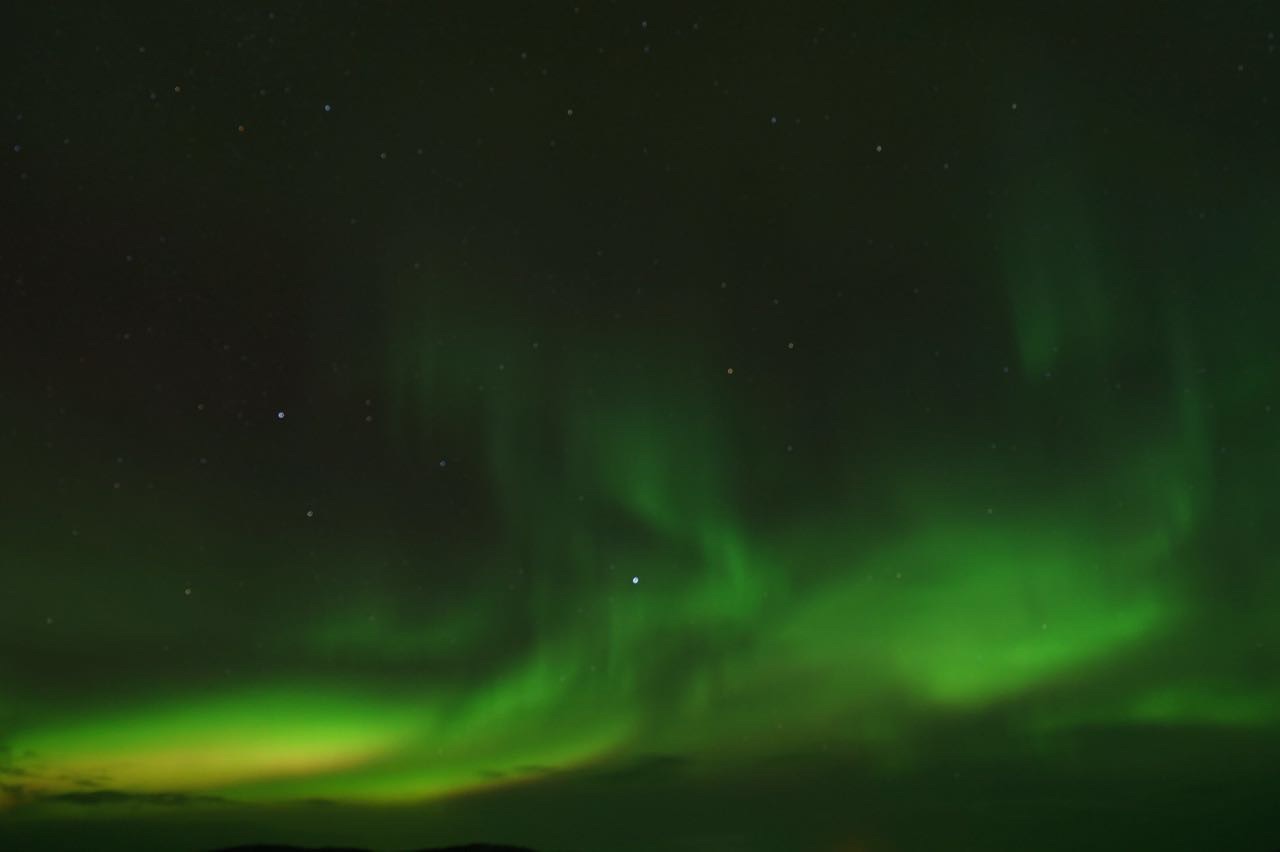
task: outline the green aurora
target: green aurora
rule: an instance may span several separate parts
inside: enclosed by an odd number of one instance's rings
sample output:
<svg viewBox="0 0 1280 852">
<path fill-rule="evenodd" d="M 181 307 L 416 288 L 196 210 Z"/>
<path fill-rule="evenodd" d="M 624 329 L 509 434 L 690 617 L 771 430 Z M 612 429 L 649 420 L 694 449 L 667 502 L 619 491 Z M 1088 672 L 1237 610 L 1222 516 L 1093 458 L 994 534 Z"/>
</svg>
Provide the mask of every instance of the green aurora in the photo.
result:
<svg viewBox="0 0 1280 852">
<path fill-rule="evenodd" d="M 816 260 L 787 279 L 720 256 L 752 242 L 750 222 L 682 255 L 668 225 L 608 241 L 638 240 L 636 274 L 607 285 L 531 282 L 532 235 L 502 259 L 460 263 L 431 213 L 397 216 L 305 300 L 286 287 L 292 356 L 272 376 L 216 390 L 180 378 L 161 341 L 120 369 L 173 389 L 169 408 L 108 404 L 66 357 L 43 362 L 37 380 L 5 367 L 0 622 L 0 847 L 78 849 L 88 835 L 113 848 L 170 848 L 265 840 L 399 847 L 483 839 L 562 849 L 912 850 L 959 836 L 957 848 L 1211 848 L 1256 848 L 1280 838 L 1260 827 L 1280 756 L 1280 578 L 1271 534 L 1277 498 L 1280 221 L 1253 185 L 1277 186 L 1274 166 L 1168 189 L 1165 178 L 1207 145 L 1211 130 L 1177 133 L 1172 112 L 1091 103 L 1058 80 L 1056 110 L 1028 95 L 1016 114 L 979 125 L 1007 155 L 991 155 L 989 213 L 964 222 L 961 200 L 886 218 L 887 233 L 914 215 L 937 242 L 874 251 L 874 261 Z M 831 199 L 778 235 L 799 255 L 840 231 Z M 1071 120 L 1109 129 L 1109 142 L 1055 142 Z M 1179 211 L 1222 192 L 1210 226 Z M 867 284 L 832 284 L 821 263 L 849 265 Z M 40 348 L 20 333 L 4 352 L 11 365 Z M 1114 846 L 1087 833 L 1097 813 L 1110 820 Z"/>
</svg>

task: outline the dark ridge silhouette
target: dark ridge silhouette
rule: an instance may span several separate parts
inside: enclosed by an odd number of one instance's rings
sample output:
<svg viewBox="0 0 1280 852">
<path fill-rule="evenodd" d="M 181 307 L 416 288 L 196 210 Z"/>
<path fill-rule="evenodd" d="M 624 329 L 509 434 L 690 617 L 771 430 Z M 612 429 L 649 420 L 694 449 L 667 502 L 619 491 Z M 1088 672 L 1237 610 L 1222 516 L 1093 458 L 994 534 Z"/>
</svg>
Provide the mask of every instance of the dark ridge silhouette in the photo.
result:
<svg viewBox="0 0 1280 852">
<path fill-rule="evenodd" d="M 349 847 L 300 847 L 285 845 L 242 845 L 212 850 L 207 852 L 369 852 L 369 850 Z M 484 844 L 469 844 L 467 845 L 418 849 L 410 852 L 536 852 L 526 847 Z"/>
</svg>

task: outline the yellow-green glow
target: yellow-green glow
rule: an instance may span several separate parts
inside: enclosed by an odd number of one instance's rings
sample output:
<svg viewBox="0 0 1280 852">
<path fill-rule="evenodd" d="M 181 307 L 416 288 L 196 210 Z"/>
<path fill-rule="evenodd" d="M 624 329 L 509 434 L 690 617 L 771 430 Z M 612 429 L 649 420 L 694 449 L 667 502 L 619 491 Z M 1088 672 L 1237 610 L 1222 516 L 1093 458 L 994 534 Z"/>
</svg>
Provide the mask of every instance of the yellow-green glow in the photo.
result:
<svg viewBox="0 0 1280 852">
<path fill-rule="evenodd" d="M 166 701 L 38 726 L 14 740 L 15 753 L 32 755 L 21 763 L 41 792 L 50 793 L 84 789 L 83 780 L 96 786 L 144 791 L 211 791 L 249 779 L 326 775 L 360 765 L 402 747 L 424 720 L 409 707 L 343 691 L 330 691 L 298 687 L 190 697 L 177 701 Z"/>
</svg>

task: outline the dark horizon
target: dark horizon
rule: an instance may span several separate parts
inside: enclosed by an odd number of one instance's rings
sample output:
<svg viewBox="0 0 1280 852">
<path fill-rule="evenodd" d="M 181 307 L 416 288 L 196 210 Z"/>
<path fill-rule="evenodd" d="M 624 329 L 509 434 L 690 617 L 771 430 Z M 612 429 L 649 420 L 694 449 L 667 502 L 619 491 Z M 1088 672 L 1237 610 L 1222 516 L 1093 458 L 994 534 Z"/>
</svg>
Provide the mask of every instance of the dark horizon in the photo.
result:
<svg viewBox="0 0 1280 852">
<path fill-rule="evenodd" d="M 371 852 L 368 850 L 345 847 L 301 847 L 285 845 L 272 845 L 249 844 L 218 849 L 204 850 L 204 852 Z M 397 852 L 535 852 L 525 847 L 479 843 L 445 847 L 435 847 L 431 849 L 400 850 Z"/>
</svg>

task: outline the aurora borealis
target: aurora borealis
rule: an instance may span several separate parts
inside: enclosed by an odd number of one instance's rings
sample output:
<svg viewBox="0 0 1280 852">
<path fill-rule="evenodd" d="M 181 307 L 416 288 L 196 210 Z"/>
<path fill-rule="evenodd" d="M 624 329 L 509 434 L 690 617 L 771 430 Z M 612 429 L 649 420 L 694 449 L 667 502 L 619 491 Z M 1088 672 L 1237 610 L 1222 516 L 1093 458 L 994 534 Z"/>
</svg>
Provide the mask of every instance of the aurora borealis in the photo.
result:
<svg viewBox="0 0 1280 852">
<path fill-rule="evenodd" d="M 202 849 L 257 841 L 399 849 L 485 840 L 567 852 L 1280 849 L 1280 575 L 1274 536 L 1280 456 L 1280 159 L 1275 26 L 1260 3 L 1146 16 L 1006 4 L 984 16 L 942 4 L 633 5 L 300 4 L 136 11 L 43 4 L 8 11 L 0 164 L 0 437 L 0 850 Z"/>
</svg>

